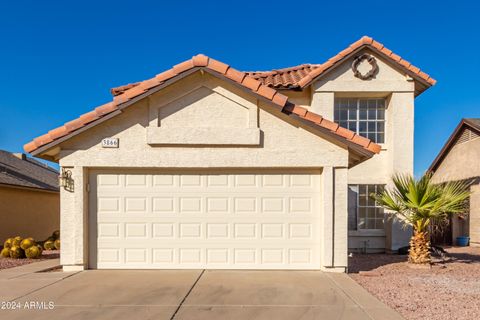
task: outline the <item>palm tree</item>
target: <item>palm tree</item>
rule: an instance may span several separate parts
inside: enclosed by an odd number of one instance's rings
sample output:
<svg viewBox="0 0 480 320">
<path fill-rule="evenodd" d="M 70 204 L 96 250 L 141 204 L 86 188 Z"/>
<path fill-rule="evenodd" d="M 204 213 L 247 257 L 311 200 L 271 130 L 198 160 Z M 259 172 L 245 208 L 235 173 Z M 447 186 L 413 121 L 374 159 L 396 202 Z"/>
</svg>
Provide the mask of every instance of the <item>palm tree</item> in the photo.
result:
<svg viewBox="0 0 480 320">
<path fill-rule="evenodd" d="M 416 180 L 413 176 L 397 174 L 392 177 L 393 184 L 393 188 L 386 188 L 381 192 L 372 195 L 379 205 L 390 211 L 388 214 L 397 218 L 406 225 L 412 226 L 414 233 L 410 241 L 409 262 L 415 264 L 425 264 L 430 263 L 431 259 L 430 254 L 430 238 L 428 232 L 428 228 L 433 219 L 445 219 L 451 214 L 458 214 L 465 213 L 468 204 L 467 200 L 470 194 L 468 184 L 460 181 L 437 184 L 431 183 L 431 175 L 427 174 L 423 175 L 420 179 Z"/>
</svg>

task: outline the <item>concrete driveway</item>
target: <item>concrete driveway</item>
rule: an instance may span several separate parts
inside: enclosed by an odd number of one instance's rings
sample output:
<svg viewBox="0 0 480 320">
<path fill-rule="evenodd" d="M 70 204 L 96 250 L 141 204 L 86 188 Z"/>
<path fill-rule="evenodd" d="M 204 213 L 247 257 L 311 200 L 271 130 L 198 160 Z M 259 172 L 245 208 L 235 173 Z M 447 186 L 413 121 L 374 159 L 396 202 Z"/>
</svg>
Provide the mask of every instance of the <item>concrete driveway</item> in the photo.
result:
<svg viewBox="0 0 480 320">
<path fill-rule="evenodd" d="M 0 310 L 0 319 L 113 319 L 117 320 L 126 319 L 279 319 L 402 319 L 397 313 L 387 307 L 365 291 L 345 274 L 330 274 L 317 271 L 253 271 L 153 270 L 139 271 L 92 270 L 75 273 L 65 273 L 61 272 L 9 274 L 0 271 L 0 299 L 5 308 L 5 301 L 14 301 L 20 308 L 15 310 Z M 43 304 L 48 310 L 37 310 Z M 26 308 L 25 303 L 33 309 Z"/>
</svg>

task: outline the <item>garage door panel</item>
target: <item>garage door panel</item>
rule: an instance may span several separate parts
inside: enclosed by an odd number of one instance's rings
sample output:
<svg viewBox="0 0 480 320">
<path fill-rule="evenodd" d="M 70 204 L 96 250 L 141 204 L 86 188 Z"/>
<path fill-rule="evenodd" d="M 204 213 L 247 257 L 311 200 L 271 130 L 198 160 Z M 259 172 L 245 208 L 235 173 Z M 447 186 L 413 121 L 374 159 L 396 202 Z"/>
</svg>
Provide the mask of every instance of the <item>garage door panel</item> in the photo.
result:
<svg viewBox="0 0 480 320">
<path fill-rule="evenodd" d="M 122 269 L 134 267 L 139 268 L 197 268 L 201 265 L 207 265 L 211 268 L 236 269 L 241 268 L 269 269 L 273 268 L 286 269 L 302 268 L 311 269 L 313 251 L 309 248 L 286 248 L 270 247 L 261 249 L 250 247 L 228 248 L 229 247 L 195 248 L 186 246 L 178 248 L 153 248 L 135 247 L 123 249 L 113 248 L 107 248 L 99 249 L 99 256 L 98 260 L 101 264 L 103 268 Z M 288 268 L 284 267 L 288 264 Z"/>
<path fill-rule="evenodd" d="M 165 173 L 91 173 L 90 182 L 93 186 L 91 196 L 94 228 L 92 243 L 94 268 L 116 268 L 120 269 L 155 268 L 295 269 L 318 269 L 320 252 L 319 220 L 320 216 L 320 174 L 316 171 L 217 174 Z"/>
</svg>

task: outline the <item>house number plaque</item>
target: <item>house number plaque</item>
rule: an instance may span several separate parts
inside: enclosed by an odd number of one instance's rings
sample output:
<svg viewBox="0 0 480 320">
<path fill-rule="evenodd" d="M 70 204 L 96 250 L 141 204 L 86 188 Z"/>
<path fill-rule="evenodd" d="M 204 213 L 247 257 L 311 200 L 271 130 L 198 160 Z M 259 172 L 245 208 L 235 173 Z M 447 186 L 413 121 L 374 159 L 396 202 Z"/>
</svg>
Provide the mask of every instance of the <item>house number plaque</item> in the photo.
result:
<svg viewBox="0 0 480 320">
<path fill-rule="evenodd" d="M 105 148 L 118 148 L 119 146 L 119 139 L 117 138 L 106 138 L 102 139 L 102 147 Z"/>
</svg>

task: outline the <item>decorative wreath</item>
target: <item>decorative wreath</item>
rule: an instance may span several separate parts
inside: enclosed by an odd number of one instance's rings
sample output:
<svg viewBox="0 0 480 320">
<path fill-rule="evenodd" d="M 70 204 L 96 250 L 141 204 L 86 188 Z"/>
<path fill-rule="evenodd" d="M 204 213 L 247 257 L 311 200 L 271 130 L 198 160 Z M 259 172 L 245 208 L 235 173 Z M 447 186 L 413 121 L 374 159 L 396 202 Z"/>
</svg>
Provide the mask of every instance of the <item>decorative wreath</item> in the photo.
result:
<svg viewBox="0 0 480 320">
<path fill-rule="evenodd" d="M 354 76 L 362 80 L 367 80 L 373 78 L 373 76 L 377 73 L 378 69 L 378 64 L 377 66 L 376 59 L 372 56 L 367 54 L 363 54 L 355 58 L 352 64 L 352 71 L 354 72 Z M 362 74 L 358 69 L 358 65 L 365 60 L 367 60 L 367 61 L 371 66 L 371 70 L 366 73 L 367 74 Z"/>
</svg>

